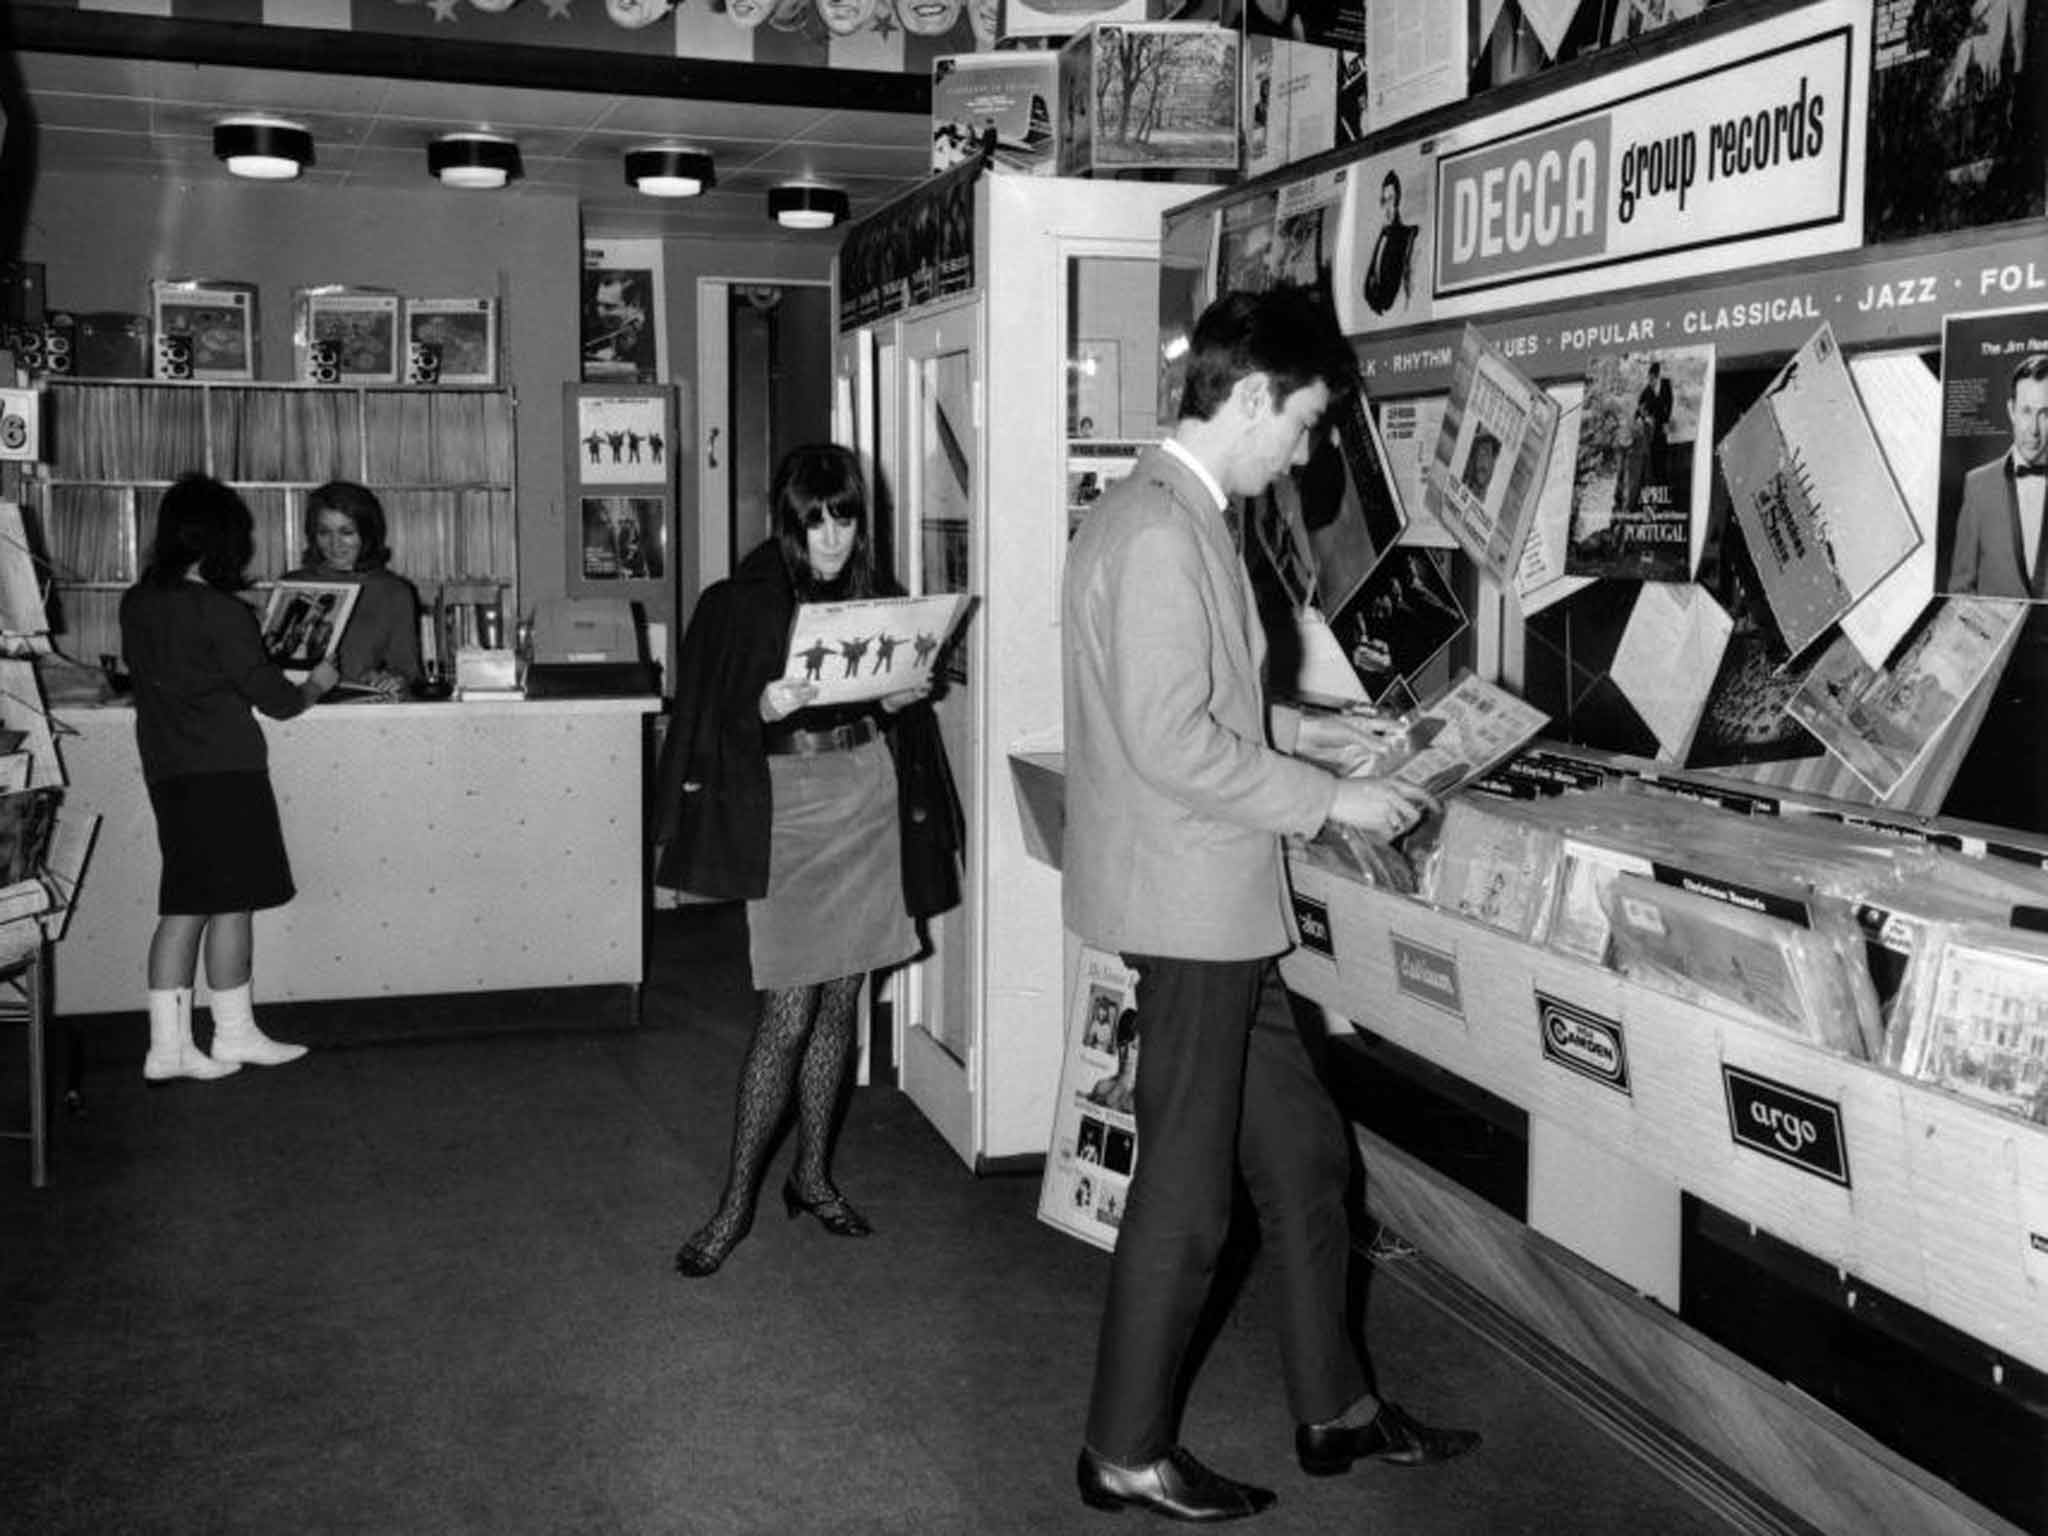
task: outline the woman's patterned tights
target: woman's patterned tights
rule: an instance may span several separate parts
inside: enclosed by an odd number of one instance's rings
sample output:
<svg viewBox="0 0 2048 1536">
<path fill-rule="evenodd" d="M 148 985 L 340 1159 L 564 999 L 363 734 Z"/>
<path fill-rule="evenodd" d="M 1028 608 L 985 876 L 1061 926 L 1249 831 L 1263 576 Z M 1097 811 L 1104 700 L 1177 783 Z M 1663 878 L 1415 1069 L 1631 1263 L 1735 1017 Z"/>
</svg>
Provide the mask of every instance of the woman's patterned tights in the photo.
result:
<svg viewBox="0 0 2048 1536">
<path fill-rule="evenodd" d="M 804 1202 L 816 1204 L 837 1195 L 829 1174 L 830 1157 L 851 1063 L 854 1019 L 862 977 L 854 976 L 808 986 L 768 990 L 762 994 L 762 1012 L 738 1080 L 730 1165 L 717 1213 L 690 1241 L 718 1255 L 737 1244 L 750 1228 L 765 1166 L 796 1100 L 797 1146 L 790 1181 Z"/>
</svg>

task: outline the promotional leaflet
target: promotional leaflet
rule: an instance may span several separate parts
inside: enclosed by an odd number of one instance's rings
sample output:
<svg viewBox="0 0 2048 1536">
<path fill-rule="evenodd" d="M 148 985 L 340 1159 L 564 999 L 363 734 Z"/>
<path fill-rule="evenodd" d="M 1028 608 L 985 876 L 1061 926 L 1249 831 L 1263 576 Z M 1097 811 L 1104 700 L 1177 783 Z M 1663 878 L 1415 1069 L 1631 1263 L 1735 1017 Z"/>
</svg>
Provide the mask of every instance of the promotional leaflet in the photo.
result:
<svg viewBox="0 0 2048 1536">
<path fill-rule="evenodd" d="M 1102 1248 L 1113 1249 L 1135 1167 L 1137 1152 L 1134 1095 L 1139 1052 L 1134 974 L 1116 956 L 1086 947 L 1082 948 L 1068 1019 L 1066 1044 L 1050 1142 L 1041 1184 L 1037 1216 L 1048 1224 Z"/>
</svg>

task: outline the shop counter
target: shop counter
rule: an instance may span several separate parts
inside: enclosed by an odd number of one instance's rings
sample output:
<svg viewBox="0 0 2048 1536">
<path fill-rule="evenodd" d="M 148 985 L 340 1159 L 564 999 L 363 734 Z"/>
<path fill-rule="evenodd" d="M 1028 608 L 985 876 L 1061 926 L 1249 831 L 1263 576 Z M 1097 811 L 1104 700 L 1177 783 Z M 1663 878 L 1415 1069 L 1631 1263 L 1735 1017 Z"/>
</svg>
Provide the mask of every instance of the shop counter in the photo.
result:
<svg viewBox="0 0 2048 1536">
<path fill-rule="evenodd" d="M 297 1001 L 556 987 L 638 985 L 643 979 L 646 891 L 643 825 L 645 722 L 660 701 L 639 697 L 376 704 L 324 703 L 287 722 L 262 721 L 298 895 L 290 904 L 256 916 L 256 981 L 259 1001 Z M 159 857 L 128 706 L 115 704 L 55 711 L 71 802 L 103 818 L 75 912 L 54 954 L 54 1008 L 59 1016 L 140 1010 L 144 1003 L 146 951 L 155 922 Z"/>
</svg>

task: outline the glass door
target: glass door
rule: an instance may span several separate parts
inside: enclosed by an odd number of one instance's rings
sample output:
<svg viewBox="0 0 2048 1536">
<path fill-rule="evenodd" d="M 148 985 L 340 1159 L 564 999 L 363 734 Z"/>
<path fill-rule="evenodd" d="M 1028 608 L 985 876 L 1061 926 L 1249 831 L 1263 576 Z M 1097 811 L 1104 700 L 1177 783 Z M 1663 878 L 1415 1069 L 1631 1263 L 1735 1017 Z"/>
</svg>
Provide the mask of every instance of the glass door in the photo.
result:
<svg viewBox="0 0 2048 1536">
<path fill-rule="evenodd" d="M 903 325 L 900 338 L 902 452 L 894 469 L 896 560 L 912 594 L 980 591 L 977 549 L 982 497 L 980 305 L 978 301 Z M 978 1152 L 980 1042 L 975 1035 L 975 988 L 981 916 L 976 869 L 964 872 L 962 904 L 930 924 L 932 955 L 912 971 L 902 992 L 899 1049 L 903 1087 L 960 1156 L 972 1164 Z M 971 618 L 941 662 L 937 709 L 942 735 L 970 827 L 978 824 L 981 765 L 976 725 L 981 646 L 977 620 Z"/>
</svg>

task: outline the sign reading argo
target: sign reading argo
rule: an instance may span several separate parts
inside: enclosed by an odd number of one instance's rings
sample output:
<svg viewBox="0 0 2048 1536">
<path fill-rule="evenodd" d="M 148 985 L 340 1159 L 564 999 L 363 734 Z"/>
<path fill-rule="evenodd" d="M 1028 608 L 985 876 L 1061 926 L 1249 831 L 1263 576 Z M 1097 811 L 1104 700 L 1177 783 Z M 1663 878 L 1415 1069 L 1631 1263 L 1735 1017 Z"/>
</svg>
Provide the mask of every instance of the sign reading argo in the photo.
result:
<svg viewBox="0 0 2048 1536">
<path fill-rule="evenodd" d="M 1846 1187 L 1851 1183 L 1839 1104 L 1770 1079 L 1724 1064 L 1722 1070 L 1732 1138 L 1737 1144 Z"/>
<path fill-rule="evenodd" d="M 1569 93 L 1559 101 L 1567 114 L 1526 126 L 1514 114 L 1475 127 L 1496 135 L 1469 148 L 1447 147 L 1438 162 L 1435 294 L 1440 319 L 1467 307 L 1444 301 L 1482 292 L 1497 306 L 1502 287 L 1626 264 L 1649 263 L 1633 282 L 1854 245 L 1860 233 L 1860 172 L 1852 178 L 1852 139 L 1860 155 L 1862 102 L 1854 98 L 1857 27 L 1847 23 L 1816 35 L 1774 43 L 1770 29 L 1757 28 L 1619 73 L 1603 82 L 1613 94 L 1572 112 Z M 1754 241 L 1818 231 L 1796 249 L 1758 251 Z M 1705 53 L 1711 62 L 1679 79 L 1657 79 Z M 1673 260 L 1680 253 L 1730 247 L 1712 256 Z"/>
</svg>

